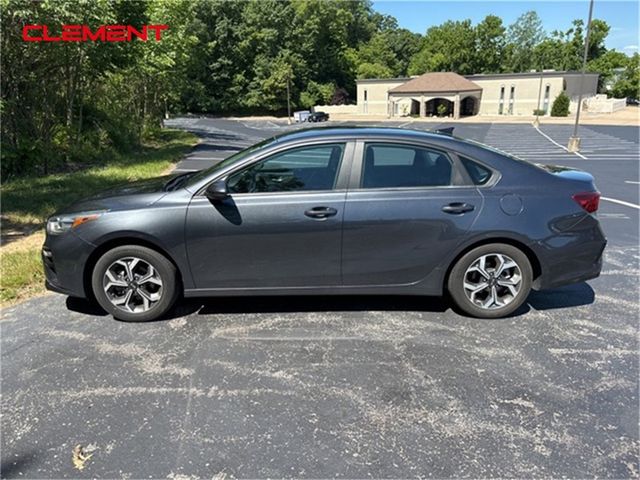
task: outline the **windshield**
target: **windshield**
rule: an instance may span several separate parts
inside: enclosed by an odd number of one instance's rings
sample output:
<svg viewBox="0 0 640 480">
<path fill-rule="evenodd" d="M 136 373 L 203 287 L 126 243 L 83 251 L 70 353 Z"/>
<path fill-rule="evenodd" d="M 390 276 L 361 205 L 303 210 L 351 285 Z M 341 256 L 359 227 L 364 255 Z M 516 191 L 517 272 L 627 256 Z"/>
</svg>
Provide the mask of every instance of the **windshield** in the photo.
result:
<svg viewBox="0 0 640 480">
<path fill-rule="evenodd" d="M 187 186 L 193 185 L 205 178 L 233 163 L 247 157 L 256 151 L 273 142 L 275 137 L 271 137 L 236 153 L 209 168 L 200 171 L 188 178 Z"/>
</svg>

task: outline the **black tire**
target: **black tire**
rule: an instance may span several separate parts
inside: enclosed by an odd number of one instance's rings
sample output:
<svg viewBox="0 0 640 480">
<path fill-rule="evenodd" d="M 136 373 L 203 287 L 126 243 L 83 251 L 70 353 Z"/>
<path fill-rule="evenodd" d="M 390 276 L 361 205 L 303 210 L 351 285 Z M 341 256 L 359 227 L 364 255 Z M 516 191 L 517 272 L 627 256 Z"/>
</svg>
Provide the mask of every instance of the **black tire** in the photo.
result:
<svg viewBox="0 0 640 480">
<path fill-rule="evenodd" d="M 451 270 L 447 284 L 448 291 L 456 306 L 463 312 L 471 316 L 479 318 L 499 318 L 509 315 L 519 308 L 527 298 L 530 292 L 533 274 L 530 262 L 526 255 L 516 247 L 505 244 L 496 243 L 480 246 L 470 251 L 461 257 Z M 470 267 L 483 256 L 488 256 L 490 260 L 492 254 L 506 255 L 515 262 L 520 273 L 520 283 L 518 292 L 514 297 L 510 291 L 498 285 L 497 290 L 505 292 L 508 303 L 501 307 L 485 308 L 475 303 L 467 296 L 465 288 L 465 275 Z M 491 280 L 485 282 L 481 276 L 479 282 L 487 283 L 496 281 L 490 271 Z M 487 295 L 490 290 L 483 289 L 479 295 Z M 515 275 L 516 270 L 512 269 L 505 273 Z M 480 296 L 479 302 L 483 301 Z M 487 301 L 491 300 L 487 296 Z"/>
<path fill-rule="evenodd" d="M 167 313 L 174 306 L 179 294 L 179 283 L 175 266 L 163 255 L 151 249 L 136 245 L 115 247 L 107 252 L 97 261 L 92 273 L 92 288 L 94 296 L 102 308 L 119 320 L 134 322 L 143 322 L 158 319 Z M 161 287 L 154 286 L 160 298 L 154 304 L 150 304 L 146 311 L 134 311 L 126 310 L 114 304 L 105 290 L 103 282 L 108 269 L 118 260 L 125 259 L 129 257 L 142 260 L 139 265 L 149 264 L 154 270 L 154 278 L 159 278 L 161 282 Z M 118 292 L 125 292 L 135 287 L 118 287 Z M 143 301 L 142 297 L 132 292 L 133 296 Z M 128 282 L 122 278 L 122 282 Z"/>
</svg>

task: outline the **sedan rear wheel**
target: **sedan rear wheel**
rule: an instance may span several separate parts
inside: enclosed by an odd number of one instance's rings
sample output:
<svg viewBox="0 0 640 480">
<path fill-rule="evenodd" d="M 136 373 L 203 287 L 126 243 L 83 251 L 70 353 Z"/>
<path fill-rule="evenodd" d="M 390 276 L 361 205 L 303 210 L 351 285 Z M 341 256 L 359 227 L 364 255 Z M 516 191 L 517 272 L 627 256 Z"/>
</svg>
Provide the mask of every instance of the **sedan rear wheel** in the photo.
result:
<svg viewBox="0 0 640 480">
<path fill-rule="evenodd" d="M 505 316 L 516 310 L 526 299 L 531 289 L 532 271 L 530 263 L 526 255 L 514 246 L 502 244 L 492 244 L 479 247 L 465 254 L 456 264 L 453 268 L 450 275 L 448 285 L 449 292 L 457 306 L 466 313 L 481 318 L 493 318 Z"/>
<path fill-rule="evenodd" d="M 93 292 L 99 304 L 116 318 L 128 321 L 146 321 L 155 319 L 165 314 L 174 304 L 178 293 L 175 267 L 169 260 L 156 251 L 140 246 L 124 246 L 115 248 L 104 254 L 95 265 L 92 277 Z"/>
</svg>

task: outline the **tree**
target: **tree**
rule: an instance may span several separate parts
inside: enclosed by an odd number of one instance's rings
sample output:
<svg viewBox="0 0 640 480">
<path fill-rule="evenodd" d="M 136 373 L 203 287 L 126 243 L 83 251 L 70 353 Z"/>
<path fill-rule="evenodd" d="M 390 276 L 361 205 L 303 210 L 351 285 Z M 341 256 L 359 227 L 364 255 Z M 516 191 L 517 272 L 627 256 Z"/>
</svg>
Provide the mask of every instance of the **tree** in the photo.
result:
<svg viewBox="0 0 640 480">
<path fill-rule="evenodd" d="M 430 71 L 452 71 L 461 74 L 472 74 L 474 69 L 475 45 L 475 31 L 469 19 L 462 21 L 448 21 L 439 26 L 435 26 L 428 29 L 422 43 L 422 48 L 411 61 L 409 67 L 409 74 L 420 74 Z"/>
<path fill-rule="evenodd" d="M 396 61 L 396 69 L 393 75 L 400 76 L 407 76 L 409 67 L 412 57 L 420 51 L 422 40 L 421 34 L 414 33 L 406 29 L 401 28 L 399 29 L 391 29 L 381 32 L 384 40 L 388 46 L 395 55 Z"/>
<path fill-rule="evenodd" d="M 564 91 L 557 96 L 552 105 L 551 116 L 556 117 L 565 117 L 569 115 L 570 100 Z"/>
<path fill-rule="evenodd" d="M 542 23 L 538 15 L 535 11 L 529 11 L 520 16 L 508 29 L 507 34 L 508 41 L 511 46 L 510 53 L 510 57 L 507 62 L 507 69 L 513 72 L 524 72 L 534 68 L 532 60 L 534 48 L 546 37 L 542 27 Z"/>
<path fill-rule="evenodd" d="M 502 58 L 506 41 L 505 34 L 506 30 L 502 23 L 502 19 L 494 15 L 488 15 L 476 26 L 475 30 L 476 46 L 475 64 L 474 73 L 496 73 L 501 72 Z"/>
<path fill-rule="evenodd" d="M 612 93 L 615 98 L 626 98 L 640 99 L 640 55 L 636 52 L 629 60 L 626 68 L 623 73 L 613 86 Z"/>
<path fill-rule="evenodd" d="M 591 72 L 599 73 L 598 84 L 598 91 L 601 93 L 611 94 L 610 89 L 611 89 L 620 69 L 626 69 L 631 60 L 632 59 L 623 53 L 613 50 L 609 50 L 597 58 L 588 62 L 587 66 L 587 70 Z"/>
<path fill-rule="evenodd" d="M 334 84 L 332 83 L 321 84 L 314 81 L 310 81 L 305 89 L 300 96 L 300 103 L 303 107 L 310 108 L 316 105 L 320 104 L 324 105 L 328 104 L 332 101 L 336 88 Z"/>
<path fill-rule="evenodd" d="M 383 33 L 376 33 L 368 42 L 361 44 L 357 50 L 352 50 L 347 54 L 353 63 L 355 67 L 357 78 L 388 78 L 400 73 L 401 68 L 397 58 L 394 52 L 389 45 L 387 39 Z"/>
</svg>

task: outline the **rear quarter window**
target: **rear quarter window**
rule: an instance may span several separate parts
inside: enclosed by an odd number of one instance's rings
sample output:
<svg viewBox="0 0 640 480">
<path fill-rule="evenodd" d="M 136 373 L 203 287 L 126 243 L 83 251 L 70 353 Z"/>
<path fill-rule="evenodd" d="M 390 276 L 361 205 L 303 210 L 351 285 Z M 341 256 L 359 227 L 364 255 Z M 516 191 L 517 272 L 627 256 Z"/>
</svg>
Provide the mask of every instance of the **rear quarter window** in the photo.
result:
<svg viewBox="0 0 640 480">
<path fill-rule="evenodd" d="M 490 179 L 492 175 L 492 171 L 476 162 L 464 157 L 460 157 L 460 159 L 467 172 L 475 185 L 483 185 L 487 183 Z"/>
</svg>

